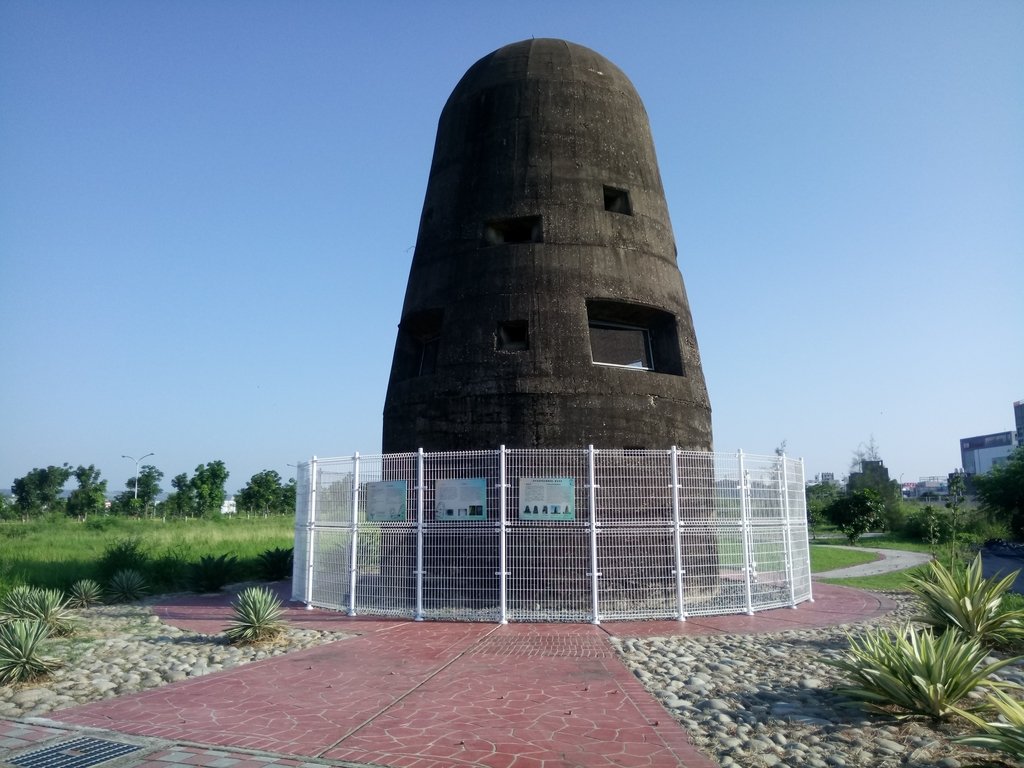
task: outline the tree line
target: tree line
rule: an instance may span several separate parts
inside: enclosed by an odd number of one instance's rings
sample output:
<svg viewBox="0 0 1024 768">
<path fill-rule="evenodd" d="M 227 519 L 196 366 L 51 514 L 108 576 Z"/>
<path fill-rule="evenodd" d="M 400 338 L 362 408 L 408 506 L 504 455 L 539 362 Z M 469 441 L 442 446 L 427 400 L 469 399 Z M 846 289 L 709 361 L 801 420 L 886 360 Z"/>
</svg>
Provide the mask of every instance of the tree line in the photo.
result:
<svg viewBox="0 0 1024 768">
<path fill-rule="evenodd" d="M 185 518 L 219 516 L 227 495 L 225 488 L 229 473 L 223 461 L 217 460 L 198 465 L 192 475 L 181 473 L 170 480 L 172 491 L 161 501 L 163 472 L 151 463 L 140 467 L 137 475 L 127 480 L 125 489 L 108 500 L 108 483 L 94 465 L 72 467 L 68 463 L 33 469 L 25 475 L 14 480 L 11 487 L 12 499 L 0 495 L 0 518 L 29 520 L 51 514 L 62 514 L 86 521 L 90 515 L 106 514 L 140 517 L 152 516 Z M 273 470 L 264 470 L 253 475 L 248 482 L 234 497 L 238 510 L 254 514 L 292 514 L 295 507 L 295 480 L 283 484 L 280 474 Z M 64 487 L 73 478 L 77 485 L 65 498 Z"/>
</svg>

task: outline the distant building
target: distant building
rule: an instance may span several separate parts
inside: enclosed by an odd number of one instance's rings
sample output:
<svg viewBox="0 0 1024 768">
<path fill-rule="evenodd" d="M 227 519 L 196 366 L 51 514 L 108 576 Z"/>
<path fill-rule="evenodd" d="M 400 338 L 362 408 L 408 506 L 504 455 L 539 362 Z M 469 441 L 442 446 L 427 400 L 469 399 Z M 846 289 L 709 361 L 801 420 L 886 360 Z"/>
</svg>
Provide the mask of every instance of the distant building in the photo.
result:
<svg viewBox="0 0 1024 768">
<path fill-rule="evenodd" d="M 830 484 L 836 484 L 835 477 L 834 473 L 830 472 L 822 472 L 820 475 L 820 482 Z"/>
<path fill-rule="evenodd" d="M 978 474 L 984 474 L 996 466 L 1006 461 L 1014 450 L 1015 438 L 1014 432 L 1009 431 L 964 438 L 960 439 L 961 461 L 963 471 L 969 478 Z"/>
<path fill-rule="evenodd" d="M 1015 425 L 1016 446 L 1024 446 L 1024 400 L 1013 402 Z"/>
<path fill-rule="evenodd" d="M 236 514 L 237 510 L 236 506 L 236 502 L 234 498 L 230 498 L 225 500 L 222 504 L 220 510 L 221 514 Z"/>
</svg>

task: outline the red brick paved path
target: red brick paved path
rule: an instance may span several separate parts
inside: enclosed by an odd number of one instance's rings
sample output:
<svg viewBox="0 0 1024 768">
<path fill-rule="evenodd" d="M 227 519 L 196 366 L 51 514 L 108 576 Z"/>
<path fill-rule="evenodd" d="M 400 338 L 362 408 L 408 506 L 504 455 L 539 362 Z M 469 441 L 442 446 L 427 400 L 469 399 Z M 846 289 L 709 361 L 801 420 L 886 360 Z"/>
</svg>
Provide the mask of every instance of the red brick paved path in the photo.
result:
<svg viewBox="0 0 1024 768">
<path fill-rule="evenodd" d="M 566 768 L 570 766 L 677 766 L 709 768 L 715 763 L 689 745 L 685 732 L 614 656 L 607 637 L 763 632 L 858 621 L 887 612 L 892 606 L 876 595 L 818 583 L 814 603 L 747 616 L 692 618 L 686 622 L 618 622 L 601 625 L 547 624 L 494 625 L 349 618 L 336 613 L 291 609 L 288 618 L 298 626 L 351 632 L 359 636 L 138 694 L 54 712 L 51 720 L 178 742 L 263 751 L 312 760 L 334 760 L 413 768 L 484 766 L 491 768 Z M 166 622 L 208 634 L 225 628 L 228 612 L 225 596 L 186 597 L 156 608 Z"/>
</svg>

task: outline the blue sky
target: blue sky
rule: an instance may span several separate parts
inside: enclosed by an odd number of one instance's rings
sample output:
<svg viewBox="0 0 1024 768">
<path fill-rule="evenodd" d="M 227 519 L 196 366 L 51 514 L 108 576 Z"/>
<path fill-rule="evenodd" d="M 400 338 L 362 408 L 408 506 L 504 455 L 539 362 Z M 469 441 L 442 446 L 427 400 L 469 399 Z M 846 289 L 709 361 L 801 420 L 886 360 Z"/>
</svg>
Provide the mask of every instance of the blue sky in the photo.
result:
<svg viewBox="0 0 1024 768">
<path fill-rule="evenodd" d="M 533 36 L 565 38 L 598 50 L 631 77 L 648 109 L 712 402 L 716 449 L 769 453 L 785 439 L 788 454 L 805 457 L 807 474 L 848 471 L 852 451 L 873 437 L 892 475 L 905 481 L 958 467 L 958 438 L 1013 428 L 1012 400 L 1024 399 L 1024 8 L 1021 2 L 698 2 L 631 4 L 619 2 L 72 2 L 4 0 L 0 13 L 0 486 L 47 463 L 96 464 L 116 492 L 135 469 L 123 456 L 148 453 L 167 478 L 211 460 L 226 461 L 231 491 L 265 468 L 290 476 L 290 465 L 309 457 L 379 452 L 383 400 L 439 113 L 452 88 L 474 60 L 505 44 Z"/>
</svg>

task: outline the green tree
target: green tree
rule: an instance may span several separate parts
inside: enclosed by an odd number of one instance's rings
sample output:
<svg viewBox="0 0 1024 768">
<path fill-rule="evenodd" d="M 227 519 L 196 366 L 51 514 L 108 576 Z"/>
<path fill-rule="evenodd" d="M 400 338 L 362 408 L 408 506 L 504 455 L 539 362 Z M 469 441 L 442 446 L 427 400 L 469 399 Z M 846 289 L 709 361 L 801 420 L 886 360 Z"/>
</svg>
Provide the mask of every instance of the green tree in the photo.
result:
<svg viewBox="0 0 1024 768">
<path fill-rule="evenodd" d="M 197 516 L 213 516 L 218 514 L 225 499 L 225 484 L 229 474 L 223 461 L 217 460 L 197 467 L 190 483 L 194 495 L 195 511 Z"/>
<path fill-rule="evenodd" d="M 187 473 L 181 473 L 170 480 L 174 490 L 164 502 L 164 506 L 172 517 L 178 517 L 183 518 L 193 514 L 195 509 L 194 492 Z"/>
<path fill-rule="evenodd" d="M 871 489 L 861 489 L 834 501 L 825 511 L 828 517 L 847 538 L 851 545 L 855 545 L 861 536 L 879 524 L 884 510 L 884 506 L 877 492 Z"/>
<path fill-rule="evenodd" d="M 136 495 L 143 512 L 148 513 L 154 504 L 157 498 L 162 492 L 160 481 L 164 478 L 164 473 L 152 465 L 143 465 L 140 470 L 137 481 L 134 476 L 129 478 L 126 483 L 128 490 L 132 492 L 133 499 Z M 137 484 L 137 494 L 135 493 Z"/>
<path fill-rule="evenodd" d="M 93 464 L 87 467 L 79 465 L 74 471 L 74 476 L 78 483 L 78 487 L 72 491 L 67 501 L 66 510 L 68 514 L 77 517 L 83 521 L 87 519 L 89 514 L 100 514 L 104 512 L 106 499 L 107 481 L 100 479 L 100 472 Z"/>
<path fill-rule="evenodd" d="M 287 515 L 295 513 L 296 505 L 296 481 L 292 477 L 281 489 L 280 505 L 281 513 Z"/>
<path fill-rule="evenodd" d="M 236 498 L 240 507 L 250 512 L 266 515 L 273 513 L 280 513 L 283 499 L 282 493 L 283 489 L 279 473 L 273 470 L 265 470 L 252 476 L 246 486 L 241 489 Z"/>
<path fill-rule="evenodd" d="M 60 495 L 64 486 L 72 474 L 71 466 L 66 463 L 59 467 L 52 465 L 45 468 L 35 468 L 21 478 L 15 479 L 11 487 L 15 500 L 15 505 L 24 520 L 59 508 L 61 504 Z"/>
<path fill-rule="evenodd" d="M 828 507 L 842 496 L 842 491 L 835 483 L 825 482 L 808 486 L 805 490 L 807 507 L 808 525 L 813 538 L 817 528 L 828 519 L 825 513 Z"/>
<path fill-rule="evenodd" d="M 994 467 L 986 474 L 973 476 L 973 484 L 984 509 L 1008 525 L 1016 538 L 1024 540 L 1024 446 L 1017 448 L 1007 461 Z"/>
</svg>

